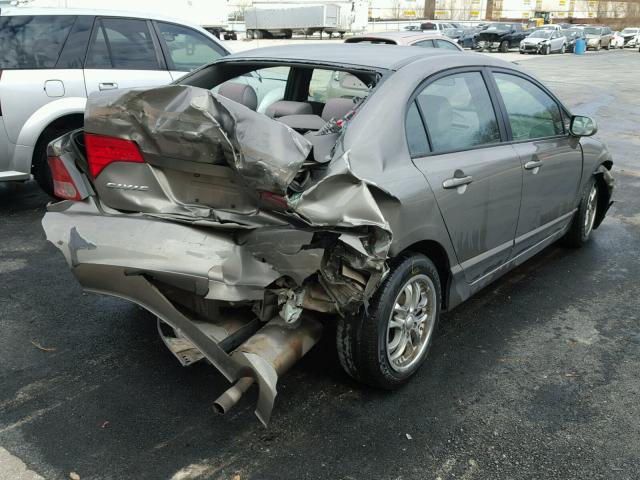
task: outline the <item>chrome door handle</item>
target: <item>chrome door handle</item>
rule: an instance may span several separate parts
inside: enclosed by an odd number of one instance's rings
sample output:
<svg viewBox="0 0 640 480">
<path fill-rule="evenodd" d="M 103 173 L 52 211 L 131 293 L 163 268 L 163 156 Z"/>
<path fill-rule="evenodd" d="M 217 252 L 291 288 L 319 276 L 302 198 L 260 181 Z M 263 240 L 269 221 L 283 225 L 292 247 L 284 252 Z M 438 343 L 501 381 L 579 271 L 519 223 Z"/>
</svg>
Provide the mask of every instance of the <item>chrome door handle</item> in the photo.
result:
<svg viewBox="0 0 640 480">
<path fill-rule="evenodd" d="M 455 177 L 444 180 L 442 185 L 444 189 L 451 189 L 470 184 L 473 180 L 473 176 L 465 176 L 463 177 Z"/>
<path fill-rule="evenodd" d="M 542 161 L 528 161 L 524 166 L 525 169 L 528 170 L 532 170 L 542 166 Z"/>
<path fill-rule="evenodd" d="M 114 82 L 102 82 L 104 83 L 99 83 L 99 90 L 101 91 L 105 90 L 118 89 L 118 84 Z"/>
</svg>

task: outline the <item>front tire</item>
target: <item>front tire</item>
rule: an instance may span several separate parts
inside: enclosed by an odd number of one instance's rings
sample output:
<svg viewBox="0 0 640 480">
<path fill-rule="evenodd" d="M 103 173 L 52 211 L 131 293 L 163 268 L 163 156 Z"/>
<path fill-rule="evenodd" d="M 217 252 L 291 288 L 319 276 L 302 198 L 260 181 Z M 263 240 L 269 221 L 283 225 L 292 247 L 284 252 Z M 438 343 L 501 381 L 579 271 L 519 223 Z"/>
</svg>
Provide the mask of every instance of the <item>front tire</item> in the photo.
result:
<svg viewBox="0 0 640 480">
<path fill-rule="evenodd" d="M 545 55 L 549 55 L 551 53 L 551 49 L 550 45 L 548 45 L 544 48 L 543 53 Z"/>
<path fill-rule="evenodd" d="M 566 45 L 563 44 L 560 51 L 561 54 L 565 54 L 566 52 Z"/>
<path fill-rule="evenodd" d="M 580 203 L 572 221 L 570 228 L 563 239 L 563 243 L 568 246 L 574 248 L 579 248 L 588 242 L 590 238 L 597 213 L 598 203 L 598 187 L 593 176 L 584 189 Z"/>
<path fill-rule="evenodd" d="M 506 41 L 501 42 L 499 49 L 501 53 L 507 53 L 509 49 L 509 42 L 505 40 Z"/>
<path fill-rule="evenodd" d="M 442 293 L 438 272 L 434 264 L 423 254 L 406 253 L 393 260 L 389 274 L 370 300 L 367 312 L 363 311 L 351 316 L 339 318 L 337 330 L 337 348 L 341 364 L 347 373 L 355 379 L 372 386 L 390 390 L 398 388 L 407 382 L 425 360 L 439 318 Z"/>
</svg>

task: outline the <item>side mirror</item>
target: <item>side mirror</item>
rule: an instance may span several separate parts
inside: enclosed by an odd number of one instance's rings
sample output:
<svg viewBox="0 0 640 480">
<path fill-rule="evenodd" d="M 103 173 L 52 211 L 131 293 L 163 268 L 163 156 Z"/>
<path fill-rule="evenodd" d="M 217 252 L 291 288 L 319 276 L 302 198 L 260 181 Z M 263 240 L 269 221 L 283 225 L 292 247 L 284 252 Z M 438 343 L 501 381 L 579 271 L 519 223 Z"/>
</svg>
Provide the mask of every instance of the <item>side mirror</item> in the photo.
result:
<svg viewBox="0 0 640 480">
<path fill-rule="evenodd" d="M 570 127 L 570 133 L 575 136 L 591 136 L 595 134 L 598 130 L 597 126 L 596 121 L 589 117 L 576 115 L 571 118 Z"/>
</svg>

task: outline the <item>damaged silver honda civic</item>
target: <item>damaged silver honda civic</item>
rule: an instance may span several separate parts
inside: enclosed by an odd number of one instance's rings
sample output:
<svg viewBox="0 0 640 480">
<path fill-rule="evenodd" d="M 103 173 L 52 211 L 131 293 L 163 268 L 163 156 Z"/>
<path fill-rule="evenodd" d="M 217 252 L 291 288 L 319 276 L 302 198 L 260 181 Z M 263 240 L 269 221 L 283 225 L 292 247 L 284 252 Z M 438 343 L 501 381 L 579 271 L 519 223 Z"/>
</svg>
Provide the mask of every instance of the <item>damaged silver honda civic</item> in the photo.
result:
<svg viewBox="0 0 640 480">
<path fill-rule="evenodd" d="M 266 425 L 271 415 L 279 377 L 317 343 L 324 331 L 337 331 L 337 353 L 346 372 L 359 381 L 388 390 L 408 381 L 425 360 L 441 311 L 452 308 L 558 239 L 576 248 L 588 241 L 610 207 L 613 186 L 611 157 L 603 144 L 589 137 L 597 131 L 593 119 L 573 115 L 544 85 L 517 66 L 483 55 L 384 45 L 296 45 L 255 50 L 223 58 L 165 87 L 103 92 L 89 97 L 84 129 L 67 134 L 48 146 L 56 194 L 66 200 L 51 204 L 42 222 L 48 238 L 61 251 L 83 288 L 136 302 L 158 317 L 158 330 L 165 344 L 184 366 L 206 358 L 233 384 L 215 403 L 217 411 L 227 412 L 254 383 L 259 388 L 256 415 Z"/>
</svg>

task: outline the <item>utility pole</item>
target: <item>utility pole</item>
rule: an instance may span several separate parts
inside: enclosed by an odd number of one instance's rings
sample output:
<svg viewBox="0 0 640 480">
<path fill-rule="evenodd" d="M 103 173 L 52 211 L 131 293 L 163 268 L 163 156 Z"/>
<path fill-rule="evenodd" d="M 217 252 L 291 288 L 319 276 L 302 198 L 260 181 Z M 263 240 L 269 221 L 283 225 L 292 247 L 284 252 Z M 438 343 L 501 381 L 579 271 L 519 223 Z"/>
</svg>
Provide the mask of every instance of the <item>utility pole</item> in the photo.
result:
<svg viewBox="0 0 640 480">
<path fill-rule="evenodd" d="M 425 0 L 424 6 L 423 17 L 426 19 L 434 19 L 435 13 L 435 6 L 436 0 Z"/>
</svg>

